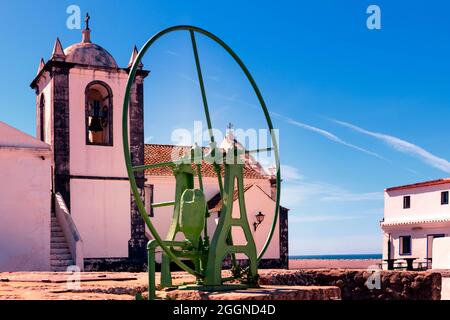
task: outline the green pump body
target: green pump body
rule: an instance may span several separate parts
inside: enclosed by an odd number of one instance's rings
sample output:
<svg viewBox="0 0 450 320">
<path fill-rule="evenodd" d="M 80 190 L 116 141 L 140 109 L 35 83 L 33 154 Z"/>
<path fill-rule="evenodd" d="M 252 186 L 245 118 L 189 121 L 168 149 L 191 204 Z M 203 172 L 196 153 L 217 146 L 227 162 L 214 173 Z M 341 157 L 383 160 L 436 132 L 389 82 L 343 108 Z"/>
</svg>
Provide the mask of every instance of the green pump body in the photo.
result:
<svg viewBox="0 0 450 320">
<path fill-rule="evenodd" d="M 205 222 L 205 216 L 204 214 L 207 208 L 206 200 L 204 194 L 201 190 L 197 189 L 186 189 L 181 196 L 181 201 L 179 222 L 180 228 L 183 233 L 188 241 L 192 244 L 194 248 L 198 248 L 202 232 L 204 228 Z"/>
</svg>

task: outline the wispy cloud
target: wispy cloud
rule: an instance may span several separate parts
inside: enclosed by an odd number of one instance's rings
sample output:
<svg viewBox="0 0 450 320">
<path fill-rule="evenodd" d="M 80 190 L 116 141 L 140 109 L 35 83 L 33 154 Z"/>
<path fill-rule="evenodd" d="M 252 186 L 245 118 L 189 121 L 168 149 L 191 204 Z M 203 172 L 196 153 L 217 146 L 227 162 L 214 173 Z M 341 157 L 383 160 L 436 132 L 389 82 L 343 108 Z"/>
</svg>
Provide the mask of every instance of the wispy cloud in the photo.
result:
<svg viewBox="0 0 450 320">
<path fill-rule="evenodd" d="M 383 192 L 354 192 L 332 184 L 315 181 L 310 181 L 306 179 L 293 181 L 286 181 L 282 189 L 282 203 L 287 207 L 295 207 L 307 203 L 308 201 L 323 202 L 350 202 L 373 201 L 377 201 L 379 202 L 383 200 Z M 282 172 L 282 178 L 283 176 L 283 170 Z"/>
<path fill-rule="evenodd" d="M 214 75 L 212 76 L 208 76 L 208 79 L 212 80 L 217 82 L 220 81 L 220 77 L 218 75 Z"/>
<path fill-rule="evenodd" d="M 272 116 L 281 120 L 287 123 L 318 134 L 333 142 L 338 143 L 345 146 L 369 155 L 383 160 L 387 160 L 384 157 L 374 152 L 348 142 L 344 140 L 332 133 L 326 130 L 310 125 L 306 124 L 285 116 L 279 113 L 271 111 L 269 112 Z M 260 109 L 260 107 L 254 104 L 239 98 L 237 94 L 234 94 L 229 96 L 225 96 L 216 93 L 216 96 L 224 99 L 228 101 L 236 103 L 250 107 L 254 109 Z M 187 80 L 194 81 L 188 77 Z"/>
<path fill-rule="evenodd" d="M 297 223 L 318 222 L 323 222 L 338 221 L 351 220 L 367 218 L 363 215 L 294 215 L 289 217 L 289 223 Z"/>
<path fill-rule="evenodd" d="M 194 79 L 191 77 L 183 73 L 180 73 L 179 76 L 183 79 L 190 82 L 195 84 L 198 85 L 199 85 L 199 84 L 198 80 Z"/>
<path fill-rule="evenodd" d="M 329 214 L 295 214 L 289 217 L 289 223 L 297 223 L 312 222 L 310 223 L 318 222 L 341 221 L 349 220 L 368 219 L 378 219 L 382 217 L 385 208 L 375 208 L 367 210 L 341 214 L 338 213 L 333 215 Z"/>
<path fill-rule="evenodd" d="M 343 202 L 355 202 L 359 201 L 378 200 L 382 200 L 383 198 L 383 193 L 381 192 L 356 193 L 348 192 L 343 192 L 339 193 L 338 191 L 338 193 L 325 196 L 321 198 L 322 201 Z"/>
<path fill-rule="evenodd" d="M 299 172 L 298 169 L 292 166 L 286 165 L 281 165 L 281 172 L 283 181 L 288 182 L 292 181 L 296 181 L 300 180 L 304 178 Z"/>
<path fill-rule="evenodd" d="M 173 56 L 180 56 L 180 54 L 178 52 L 169 50 L 166 50 L 165 53 Z"/>
<path fill-rule="evenodd" d="M 326 138 L 327 139 L 340 144 L 356 150 L 375 157 L 385 160 L 382 156 L 374 152 L 370 151 L 366 149 L 350 143 L 340 138 L 334 134 L 330 132 L 320 128 L 303 123 L 275 112 L 271 112 L 272 115 L 284 121 L 289 124 L 305 129 L 318 134 Z"/>
<path fill-rule="evenodd" d="M 381 133 L 370 131 L 349 123 L 342 121 L 331 119 L 333 121 L 338 124 L 346 127 L 357 132 L 370 136 L 382 141 L 394 149 L 398 151 L 406 154 L 411 155 L 417 158 L 431 166 L 450 174 L 450 162 L 443 158 L 437 156 L 433 154 L 421 147 L 410 142 L 401 139 L 397 137 Z"/>
</svg>

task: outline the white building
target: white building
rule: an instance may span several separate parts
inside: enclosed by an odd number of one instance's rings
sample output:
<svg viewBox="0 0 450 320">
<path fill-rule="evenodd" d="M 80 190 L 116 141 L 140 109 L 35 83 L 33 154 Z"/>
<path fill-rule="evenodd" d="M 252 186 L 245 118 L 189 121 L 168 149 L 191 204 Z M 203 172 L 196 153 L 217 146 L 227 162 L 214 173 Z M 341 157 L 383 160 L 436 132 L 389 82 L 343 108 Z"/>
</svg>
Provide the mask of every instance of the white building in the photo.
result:
<svg viewBox="0 0 450 320">
<path fill-rule="evenodd" d="M 48 270 L 50 266 L 50 220 L 51 198 L 51 163 L 52 153 L 49 145 L 10 126 L 0 121 L 0 266 L 0 270 Z"/>
<path fill-rule="evenodd" d="M 387 188 L 385 191 L 385 201 L 384 218 L 381 223 L 381 226 L 384 234 L 383 241 L 383 259 L 393 259 L 416 258 L 414 261 L 414 267 L 423 266 L 431 267 L 432 260 L 435 268 L 435 260 L 445 254 L 449 254 L 448 250 L 436 252 L 433 248 L 433 244 L 436 238 L 448 238 L 450 235 L 450 206 L 449 201 L 450 179 L 447 178 L 408 185 Z M 446 241 L 449 239 L 441 239 Z"/>
<path fill-rule="evenodd" d="M 138 53 L 134 47 L 129 64 L 123 68 L 119 67 L 113 56 L 90 39 L 90 30 L 88 26 L 82 32 L 82 41 L 64 49 L 58 38 L 55 43 L 51 57 L 47 62 L 41 60 L 37 75 L 30 85 L 36 92 L 37 140 L 29 136 L 30 146 L 27 151 L 6 145 L 25 135 L 17 130 L 8 136 L 0 149 L 0 176 L 3 188 L 0 198 L 0 271 L 29 270 L 65 270 L 68 265 L 76 264 L 87 270 L 142 270 L 146 260 L 146 244 L 150 237 L 140 216 L 131 192 L 124 161 L 122 141 L 122 106 L 130 67 Z M 257 213 L 261 212 L 266 216 L 262 224 L 253 229 L 257 247 L 261 248 L 274 215 L 273 177 L 265 173 L 253 159 L 249 157 L 244 170 L 246 189 L 245 195 L 249 222 L 253 224 Z M 162 160 L 169 155 L 174 146 L 144 145 L 144 81 L 149 74 L 141 65 L 137 73 L 131 93 L 129 111 L 130 147 L 133 164 L 146 164 Z M 149 202 L 173 201 L 175 193 L 175 180 L 170 171 L 163 169 L 136 173 L 139 187 L 156 227 L 164 238 L 172 215 L 169 207 L 150 210 Z M 287 267 L 287 209 L 281 208 L 276 231 L 273 240 L 260 266 Z M 205 165 L 206 198 L 211 200 L 212 215 L 208 222 L 210 232 L 214 231 L 217 214 L 217 180 Z M 25 239 L 34 241 L 34 247 L 26 248 Z M 28 153 L 34 155 L 28 160 L 22 160 Z M 236 240 L 240 241 L 240 234 L 233 231 Z M 11 185 L 4 185 L 5 179 L 11 180 Z M 32 255 L 23 250 L 33 250 Z M 19 263 L 26 258 L 28 263 Z M 16 179 L 9 178 L 12 173 Z"/>
</svg>

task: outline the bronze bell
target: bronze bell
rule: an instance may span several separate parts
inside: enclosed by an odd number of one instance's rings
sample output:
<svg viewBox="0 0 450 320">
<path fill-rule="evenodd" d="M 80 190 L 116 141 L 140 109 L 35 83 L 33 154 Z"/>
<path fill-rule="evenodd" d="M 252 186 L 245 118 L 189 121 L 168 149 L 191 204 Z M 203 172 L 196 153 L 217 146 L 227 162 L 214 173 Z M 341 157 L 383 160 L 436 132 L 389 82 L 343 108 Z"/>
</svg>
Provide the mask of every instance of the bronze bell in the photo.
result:
<svg viewBox="0 0 450 320">
<path fill-rule="evenodd" d="M 88 127 L 89 131 L 94 132 L 99 132 L 103 131 L 103 129 L 100 118 L 97 116 L 92 117 L 92 118 Z"/>
<path fill-rule="evenodd" d="M 99 101 L 93 101 L 92 105 L 91 106 L 93 110 L 93 115 L 91 119 L 90 123 L 88 127 L 88 130 L 92 132 L 99 132 L 103 131 L 103 129 L 102 122 L 99 115 L 100 111 L 100 105 Z"/>
</svg>

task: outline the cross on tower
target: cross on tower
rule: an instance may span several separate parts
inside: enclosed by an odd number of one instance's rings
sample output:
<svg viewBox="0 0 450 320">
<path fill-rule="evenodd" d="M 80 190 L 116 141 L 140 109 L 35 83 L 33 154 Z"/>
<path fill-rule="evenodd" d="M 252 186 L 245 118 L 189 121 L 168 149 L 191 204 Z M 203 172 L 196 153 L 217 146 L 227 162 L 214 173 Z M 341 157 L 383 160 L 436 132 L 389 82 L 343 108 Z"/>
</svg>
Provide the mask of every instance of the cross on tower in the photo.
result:
<svg viewBox="0 0 450 320">
<path fill-rule="evenodd" d="M 89 30 L 89 23 L 90 17 L 88 13 L 86 13 L 85 21 L 86 25 L 86 29 Z"/>
</svg>

